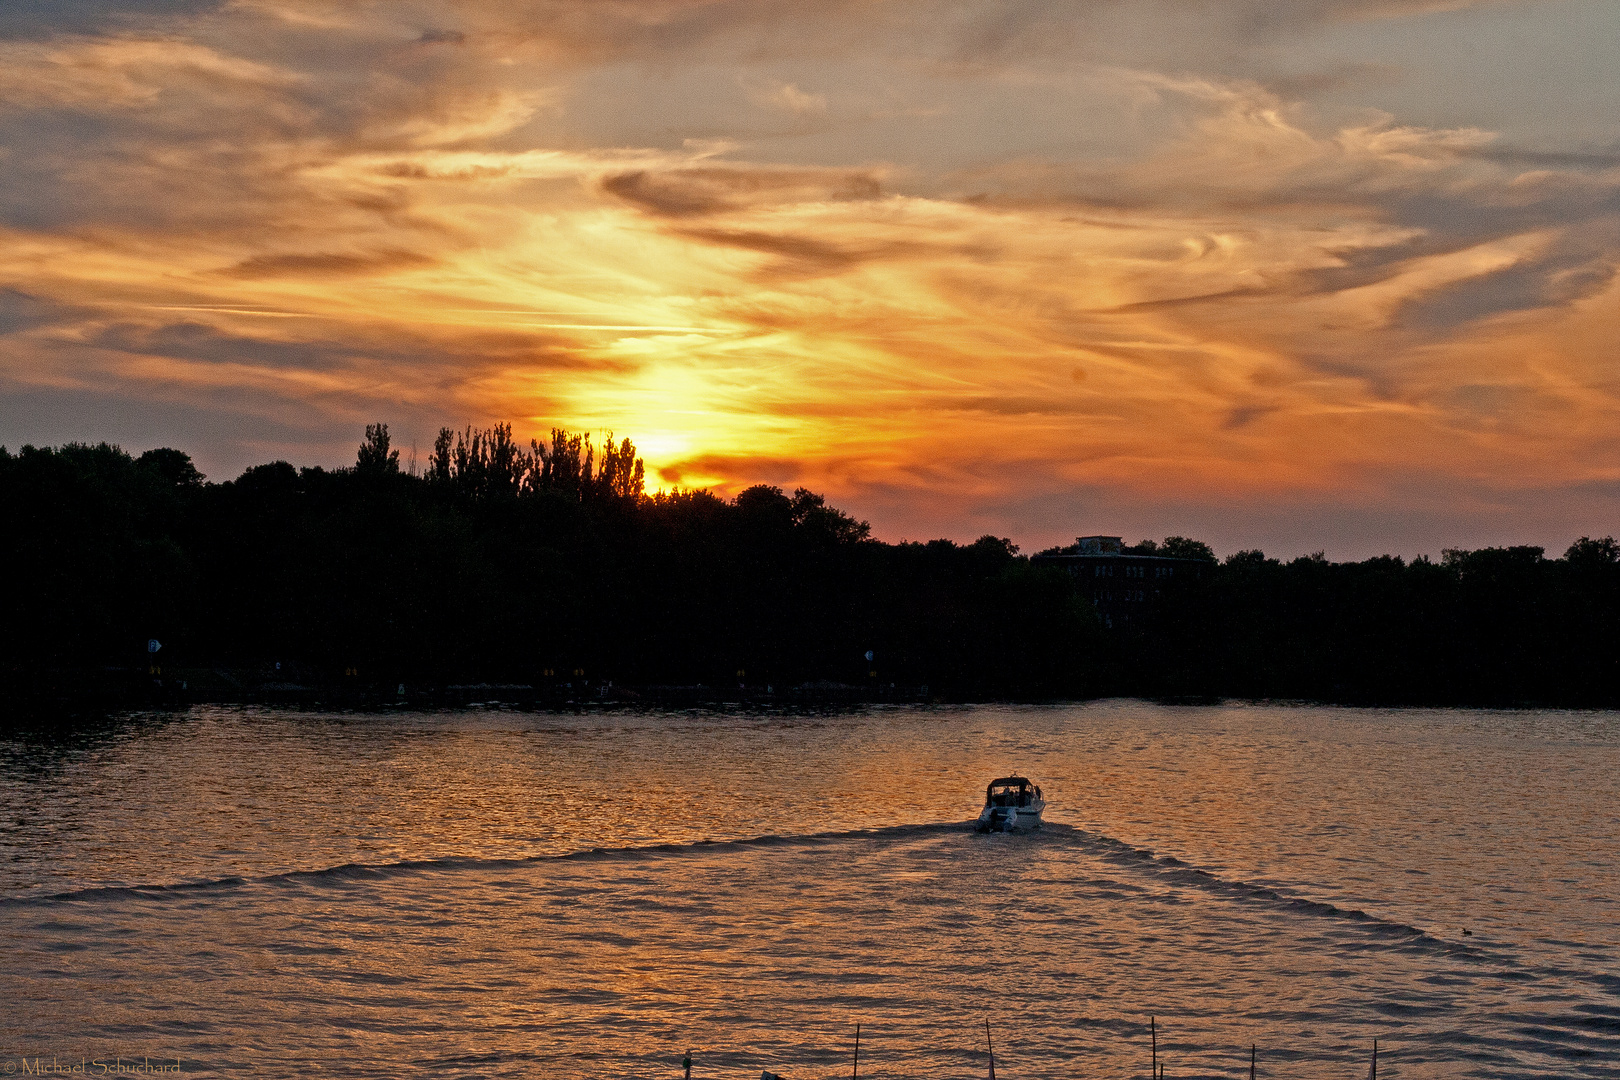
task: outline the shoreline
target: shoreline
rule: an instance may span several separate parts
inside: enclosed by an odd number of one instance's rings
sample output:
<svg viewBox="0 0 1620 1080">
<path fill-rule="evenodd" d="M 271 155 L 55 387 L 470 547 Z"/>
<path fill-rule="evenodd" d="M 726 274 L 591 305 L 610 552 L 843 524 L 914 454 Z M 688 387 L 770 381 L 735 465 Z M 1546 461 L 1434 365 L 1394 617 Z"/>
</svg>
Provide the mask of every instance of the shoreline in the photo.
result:
<svg viewBox="0 0 1620 1080">
<path fill-rule="evenodd" d="M 1237 697 L 1228 695 L 1112 693 L 1056 697 L 1036 695 L 988 698 L 959 698 L 922 684 L 880 683 L 865 685 L 820 680 L 795 684 L 626 684 L 611 680 L 543 680 L 535 682 L 439 682 L 393 683 L 267 678 L 262 671 L 245 669 L 183 669 L 158 678 L 136 668 L 87 670 L 59 669 L 28 679 L 14 677 L 0 681 L 0 731 L 76 724 L 126 712 L 181 711 L 197 706 L 259 705 L 335 711 L 431 710 L 489 706 L 534 710 L 736 707 L 755 709 L 796 708 L 819 709 L 880 705 L 1050 704 L 1127 698 L 1165 705 L 1216 706 L 1234 703 L 1353 708 L 1614 711 L 1620 702 L 1505 700 L 1367 700 L 1354 697 L 1310 699 Z"/>
</svg>

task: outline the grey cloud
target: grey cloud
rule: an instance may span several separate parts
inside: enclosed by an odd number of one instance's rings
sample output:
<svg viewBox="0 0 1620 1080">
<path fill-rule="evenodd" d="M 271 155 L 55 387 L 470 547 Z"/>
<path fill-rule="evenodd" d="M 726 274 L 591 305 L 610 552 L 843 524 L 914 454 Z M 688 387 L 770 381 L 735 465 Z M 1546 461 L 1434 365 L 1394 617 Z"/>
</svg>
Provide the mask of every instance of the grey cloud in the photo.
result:
<svg viewBox="0 0 1620 1080">
<path fill-rule="evenodd" d="M 1505 312 L 1563 304 L 1591 295 L 1608 284 L 1616 271 L 1620 246 L 1620 183 L 1569 184 L 1553 181 L 1541 186 L 1542 198 L 1526 197 L 1515 186 L 1401 195 L 1387 205 L 1392 220 L 1424 229 L 1426 235 L 1408 246 L 1407 254 L 1457 251 L 1481 243 L 1525 233 L 1553 230 L 1550 247 L 1500 271 L 1458 281 L 1408 304 L 1400 314 L 1400 326 L 1440 334 L 1475 320 Z M 1318 277 L 1323 282 L 1335 275 L 1325 274 Z"/>
<path fill-rule="evenodd" d="M 475 7 L 477 17 L 515 37 L 545 40 L 569 54 L 594 60 L 641 55 L 701 54 L 719 48 L 759 58 L 788 53 L 819 53 L 859 44 L 881 48 L 898 44 L 949 62 L 975 64 L 1077 49 L 1088 52 L 1101 39 L 1115 47 L 1132 44 L 1165 48 L 1176 29 L 1187 31 L 1188 59 L 1206 49 L 1212 36 L 1234 44 L 1335 22 L 1395 18 L 1479 5 L 1491 0 L 1233 0 L 1194 4 L 1149 0 L 1010 0 L 982 5 L 964 5 L 946 0 L 834 0 L 814 5 L 777 0 L 532 0 Z"/>
<path fill-rule="evenodd" d="M 250 279 L 285 276 L 337 278 L 363 276 L 435 264 L 439 260 L 419 253 L 395 249 L 362 254 L 332 253 L 289 254 L 258 256 L 239 263 L 224 271 L 227 276 Z"/>
<path fill-rule="evenodd" d="M 701 476 L 726 475 L 747 475 L 755 482 L 785 486 L 800 480 L 806 473 L 804 463 L 790 458 L 766 456 L 742 456 L 709 454 L 677 460 L 658 469 L 659 478 L 669 484 L 680 485 L 685 477 L 694 474 Z"/>
<path fill-rule="evenodd" d="M 1221 425 L 1223 430 L 1237 430 L 1248 426 L 1268 414 L 1277 411 L 1277 407 L 1273 406 L 1254 404 L 1235 406 L 1228 413 Z"/>
<path fill-rule="evenodd" d="M 1532 388 L 1511 385 L 1465 384 L 1450 389 L 1443 396 L 1453 415 L 1460 414 L 1474 421 L 1508 421 L 1527 418 L 1534 413 L 1546 413 L 1554 402 Z"/>
<path fill-rule="evenodd" d="M 683 216 L 713 212 L 730 206 L 729 202 L 711 189 L 669 183 L 644 171 L 635 171 L 605 177 L 600 186 L 607 193 L 651 211 L 668 216 Z"/>
<path fill-rule="evenodd" d="M 1582 495 L 1593 496 L 1606 502 L 1620 504 L 1620 480 L 1592 480 L 1569 486 L 1568 490 Z M 1596 535 L 1597 529 L 1592 533 L 1587 535 Z M 1600 529 L 1608 526 L 1599 526 Z"/>
<path fill-rule="evenodd" d="M 1482 159 L 1505 164 L 1555 169 L 1610 169 L 1620 166 L 1620 148 L 1612 148 L 1600 151 L 1574 152 L 1539 151 L 1505 146 L 1493 146 L 1471 151 L 1471 155 Z"/>
<path fill-rule="evenodd" d="M 1272 92 L 1285 99 L 1293 99 L 1373 83 L 1387 83 L 1401 79 L 1401 69 L 1390 64 L 1362 62 L 1333 65 L 1318 71 L 1272 77 L 1264 80 L 1264 85 Z"/>
<path fill-rule="evenodd" d="M 1117 201 L 1112 192 L 1129 178 L 1079 174 L 1069 203 L 1058 197 L 1051 205 L 1202 215 L 1218 209 L 1261 223 L 1274 216 L 1283 222 L 1303 208 L 1323 217 L 1343 216 L 1413 230 L 1408 240 L 1333 251 L 1339 265 L 1269 274 L 1265 283 L 1195 295 L 1140 301 L 1116 310 L 1133 311 L 1188 309 L 1184 318 L 1207 318 L 1212 310 L 1244 297 L 1329 295 L 1386 281 L 1408 270 L 1415 259 L 1460 253 L 1474 247 L 1532 233 L 1551 234 L 1550 246 L 1512 266 L 1433 289 L 1406 303 L 1396 317 L 1397 332 L 1435 340 L 1475 321 L 1506 312 L 1564 304 L 1593 294 L 1611 281 L 1620 258 L 1620 181 L 1552 176 L 1527 185 L 1505 171 L 1494 176 L 1432 174 L 1402 177 L 1382 191 L 1375 183 L 1358 192 L 1312 180 L 1296 184 L 1283 175 L 1273 187 L 1231 196 L 1217 188 L 1193 189 L 1172 178 L 1160 189 L 1143 182 Z"/>
<path fill-rule="evenodd" d="M 1396 191 L 1369 193 L 1359 201 L 1382 211 L 1391 223 L 1416 225 L 1438 235 L 1463 238 L 1502 235 L 1539 228 L 1550 224 L 1579 222 L 1620 214 L 1620 177 L 1586 178 L 1573 174 L 1545 174 L 1529 183 L 1505 170 L 1496 176 L 1468 178 L 1467 182 L 1446 184 L 1447 177 L 1440 177 L 1430 184 L 1414 183 Z"/>
<path fill-rule="evenodd" d="M 1458 152 L 1443 151 L 1418 170 L 1375 160 L 1326 163 L 1265 178 L 1266 183 L 1227 188 L 1220 177 L 1194 172 L 1201 182 L 1191 183 L 1168 170 L 1163 177 L 1139 170 L 1114 175 L 1098 170 L 1056 170 L 1034 176 L 1049 183 L 1055 176 L 1054 196 L 1066 189 L 1079 206 L 1105 202 L 1126 186 L 1130 209 L 1204 215 L 1225 210 L 1258 224 L 1273 219 L 1286 222 L 1303 211 L 1316 218 L 1360 220 L 1412 231 L 1408 240 L 1334 251 L 1340 265 L 1276 275 L 1267 286 L 1131 306 L 1170 309 L 1204 304 L 1269 291 L 1299 296 L 1324 295 L 1376 284 L 1405 272 L 1415 259 L 1456 254 L 1478 246 L 1536 233 L 1548 238 L 1544 249 L 1522 256 L 1515 265 L 1429 290 L 1402 306 L 1394 330 L 1409 336 L 1436 340 L 1478 320 L 1507 312 L 1559 305 L 1591 295 L 1611 282 L 1620 258 L 1620 177 L 1588 170 L 1527 173 L 1466 149 Z"/>
<path fill-rule="evenodd" d="M 314 335 L 290 339 L 244 336 L 198 321 L 146 325 L 124 322 L 103 328 L 90 339 L 95 346 L 116 351 L 216 363 L 244 362 L 278 368 L 332 371 L 350 367 L 359 361 L 384 361 L 394 366 L 426 372 L 454 370 L 458 377 L 476 369 L 494 366 L 517 366 L 533 368 L 577 368 L 588 364 L 569 351 L 554 347 L 548 336 L 495 330 L 462 332 L 447 340 L 432 339 L 405 332 L 382 332 L 370 337 L 327 338 Z"/>
<path fill-rule="evenodd" d="M 711 167 L 660 172 L 634 171 L 608 176 L 601 181 L 601 187 L 607 193 L 652 212 L 671 218 L 710 214 L 752 205 L 821 199 L 842 201 L 880 198 L 883 186 L 877 175 L 860 170 Z"/>
<path fill-rule="evenodd" d="M 5 0 L 0 6 L 0 39 L 38 39 L 67 34 L 99 34 L 147 28 L 177 17 L 193 17 L 214 12 L 225 6 L 226 0 Z"/>
<path fill-rule="evenodd" d="M 772 234 L 753 230 L 687 229 L 681 231 L 681 235 L 706 242 L 739 248 L 775 256 L 783 260 L 821 270 L 840 270 L 885 253 L 879 248 L 858 250 L 802 236 Z"/>
<path fill-rule="evenodd" d="M 313 212 L 330 213 L 327 200 L 310 191 L 275 161 L 273 147 L 186 146 L 163 135 L 145 135 L 134 124 L 121 128 L 111 121 L 83 120 L 72 135 L 34 128 L 9 145 L 17 152 L 0 167 L 0 221 L 11 226 L 55 232 L 85 226 L 104 226 L 122 230 L 202 228 L 217 236 L 283 228 Z M 0 137 L 16 130 L 16 126 L 0 124 Z"/>
<path fill-rule="evenodd" d="M 1224 303 L 1238 298 L 1263 295 L 1272 290 L 1257 288 L 1238 288 L 1209 293 L 1163 299 L 1142 301 L 1117 306 L 1106 310 L 1117 312 L 1160 310 L 1198 306 L 1217 303 Z"/>
<path fill-rule="evenodd" d="M 0 289 L 0 336 L 45 326 L 69 324 L 79 320 L 84 315 L 80 309 L 37 297 L 15 289 Z"/>
<path fill-rule="evenodd" d="M 4 43 L 0 74 L 0 145 L 13 151 L 12 163 L 56 156 L 135 154 L 159 145 L 170 160 L 181 147 L 189 158 L 246 161 L 297 146 L 327 156 L 353 148 L 410 150 L 432 137 L 435 123 L 450 127 L 499 109 L 525 75 L 461 50 L 423 49 L 366 25 L 317 33 L 225 11 L 212 16 L 158 20 L 150 30 L 113 34 L 58 33 L 50 43 Z M 450 41 L 455 31 L 429 31 L 432 41 Z"/>
<path fill-rule="evenodd" d="M 1293 287 L 1303 294 L 1333 293 L 1370 285 L 1387 279 L 1397 267 L 1413 257 L 1437 253 L 1436 245 L 1419 235 L 1403 242 L 1376 247 L 1358 248 L 1334 252 L 1341 265 L 1301 271 L 1294 276 Z"/>
<path fill-rule="evenodd" d="M 737 248 L 772 257 L 772 261 L 755 276 L 765 280 L 818 276 L 840 273 L 866 263 L 942 254 L 951 250 L 944 245 L 909 241 L 831 242 L 808 236 L 747 229 L 719 229 L 682 228 L 676 231 L 677 235 L 704 243 Z M 968 253 L 957 247 L 958 254 Z"/>
<path fill-rule="evenodd" d="M 1530 310 L 1568 303 L 1598 293 L 1613 280 L 1617 269 L 1612 255 L 1602 260 L 1592 259 L 1569 266 L 1557 258 L 1542 260 L 1454 284 L 1404 306 L 1395 325 L 1432 333 L 1449 334 L 1454 328 L 1482 319 L 1515 311 Z"/>
<path fill-rule="evenodd" d="M 1376 356 L 1359 351 L 1346 356 L 1327 349 L 1313 348 L 1310 339 L 1302 340 L 1292 352 L 1292 357 L 1304 370 L 1332 377 L 1359 380 L 1369 400 L 1377 402 L 1393 402 L 1402 400 L 1405 394 L 1400 372 L 1390 370 L 1386 363 L 1388 356 L 1398 352 L 1401 343 L 1391 338 L 1386 340 L 1387 349 Z"/>
<path fill-rule="evenodd" d="M 373 354 L 371 350 L 356 342 L 314 340 L 290 342 L 247 337 L 225 333 L 212 326 L 195 322 L 182 322 L 151 327 L 124 323 L 104 328 L 92 340 L 97 347 L 122 352 L 162 356 L 216 363 L 244 362 L 286 369 L 328 370 L 345 366 L 359 353 Z M 388 358 L 397 361 L 406 358 L 396 353 Z"/>
</svg>

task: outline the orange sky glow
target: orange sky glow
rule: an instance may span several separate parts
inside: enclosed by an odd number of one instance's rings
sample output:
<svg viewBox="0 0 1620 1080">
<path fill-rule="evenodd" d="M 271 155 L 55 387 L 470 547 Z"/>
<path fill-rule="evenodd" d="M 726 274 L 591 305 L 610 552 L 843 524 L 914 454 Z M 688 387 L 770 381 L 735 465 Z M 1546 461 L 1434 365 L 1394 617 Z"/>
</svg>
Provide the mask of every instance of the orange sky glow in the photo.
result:
<svg viewBox="0 0 1620 1080">
<path fill-rule="evenodd" d="M 160 5 L 66 0 L 0 16 L 0 443 L 81 439 L 186 448 L 216 481 L 264 460 L 345 464 L 365 422 L 384 420 L 424 457 L 438 427 L 511 420 L 524 437 L 560 426 L 634 438 L 656 487 L 809 486 L 872 523 L 883 539 L 1008 535 L 1031 550 L 1090 532 L 1198 535 L 1218 547 L 1345 558 L 1497 543 L 1548 544 L 1620 529 L 1620 7 L 1607 0 L 1300 0 L 786 4 L 767 0 L 544 0 L 370 3 L 359 0 L 178 0 Z"/>
</svg>

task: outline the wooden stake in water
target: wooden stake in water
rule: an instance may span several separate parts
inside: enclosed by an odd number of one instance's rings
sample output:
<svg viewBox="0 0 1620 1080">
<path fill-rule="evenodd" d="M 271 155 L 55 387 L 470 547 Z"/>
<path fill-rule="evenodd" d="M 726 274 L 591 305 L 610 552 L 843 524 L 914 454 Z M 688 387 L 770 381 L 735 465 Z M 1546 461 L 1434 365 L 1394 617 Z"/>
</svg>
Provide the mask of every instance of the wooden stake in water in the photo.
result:
<svg viewBox="0 0 1620 1080">
<path fill-rule="evenodd" d="M 1158 1080 L 1159 1072 L 1157 1059 L 1156 1040 L 1156 1018 L 1150 1016 L 1150 1035 L 1152 1042 L 1152 1054 L 1150 1074 L 1153 1080 Z"/>
<path fill-rule="evenodd" d="M 1373 1044 L 1373 1051 L 1371 1067 L 1369 1075 L 1369 1080 L 1376 1080 L 1376 1075 L 1378 1048 L 1378 1042 L 1375 1037 Z"/>
<path fill-rule="evenodd" d="M 1255 1080 L 1256 1076 L 1256 1063 L 1257 1045 L 1251 1044 L 1251 1057 L 1250 1080 Z"/>
<path fill-rule="evenodd" d="M 857 1022 L 855 1033 L 855 1041 L 854 1058 L 852 1074 L 852 1080 L 858 1077 L 859 1054 L 860 1024 Z"/>
<path fill-rule="evenodd" d="M 986 1026 L 987 1049 L 989 1056 L 989 1067 L 988 1080 L 995 1080 L 993 1046 L 988 1018 L 987 1017 L 985 1022 Z"/>
<path fill-rule="evenodd" d="M 687 1050 L 683 1059 L 683 1064 L 685 1080 L 690 1080 L 692 1062 L 691 1057 L 691 1050 Z"/>
</svg>

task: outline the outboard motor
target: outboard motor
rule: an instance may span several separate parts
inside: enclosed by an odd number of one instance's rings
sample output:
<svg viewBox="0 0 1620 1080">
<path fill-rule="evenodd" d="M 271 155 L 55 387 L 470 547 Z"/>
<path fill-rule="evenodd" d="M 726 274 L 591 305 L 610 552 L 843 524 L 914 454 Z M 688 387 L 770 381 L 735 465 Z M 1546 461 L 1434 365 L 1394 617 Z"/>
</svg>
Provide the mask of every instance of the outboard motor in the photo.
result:
<svg viewBox="0 0 1620 1080">
<path fill-rule="evenodd" d="M 980 819 L 977 828 L 979 832 L 1013 831 L 1016 826 L 1016 810 L 1008 807 L 995 807 L 990 809 L 988 815 Z"/>
</svg>

